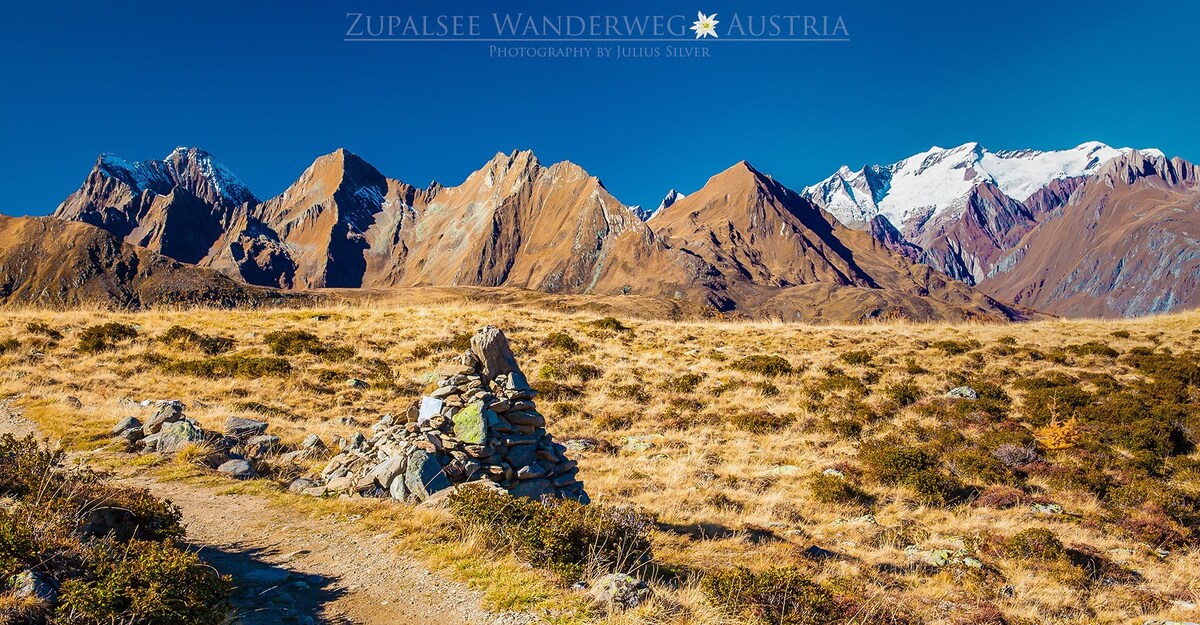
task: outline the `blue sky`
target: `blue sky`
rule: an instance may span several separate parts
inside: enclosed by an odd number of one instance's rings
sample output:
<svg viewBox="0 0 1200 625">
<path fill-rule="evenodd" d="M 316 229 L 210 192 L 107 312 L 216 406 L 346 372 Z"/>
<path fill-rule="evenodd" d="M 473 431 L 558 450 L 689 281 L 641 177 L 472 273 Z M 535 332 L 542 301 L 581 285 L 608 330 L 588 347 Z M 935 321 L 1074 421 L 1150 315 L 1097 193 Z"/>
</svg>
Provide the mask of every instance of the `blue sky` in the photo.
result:
<svg viewBox="0 0 1200 625">
<path fill-rule="evenodd" d="M 671 186 L 688 193 L 720 169 L 744 158 L 793 188 L 816 182 L 843 164 L 887 163 L 935 145 L 950 146 L 976 140 L 993 149 L 1064 148 L 1095 139 L 1117 146 L 1156 147 L 1191 160 L 1200 159 L 1200 82 L 1195 79 L 1200 2 L 1179 2 L 1144 10 L 1127 2 L 786 2 L 711 0 L 680 2 L 373 2 L 369 0 L 153 2 L 9 2 L 0 11 L 0 142 L 0 213 L 46 214 L 79 185 L 99 152 L 110 152 L 132 161 L 162 157 L 178 144 L 206 147 L 263 198 L 279 193 L 318 155 L 346 146 L 390 176 L 421 186 L 432 180 L 454 185 L 498 151 L 532 148 L 544 163 L 570 159 L 596 175 L 625 203 L 654 205 Z M 416 15 L 513 13 L 694 16 L 697 10 L 728 17 L 795 14 L 843 16 L 850 42 L 750 42 L 678 40 L 684 46 L 706 45 L 709 59 L 494 59 L 480 42 L 346 42 L 347 13 Z"/>
</svg>

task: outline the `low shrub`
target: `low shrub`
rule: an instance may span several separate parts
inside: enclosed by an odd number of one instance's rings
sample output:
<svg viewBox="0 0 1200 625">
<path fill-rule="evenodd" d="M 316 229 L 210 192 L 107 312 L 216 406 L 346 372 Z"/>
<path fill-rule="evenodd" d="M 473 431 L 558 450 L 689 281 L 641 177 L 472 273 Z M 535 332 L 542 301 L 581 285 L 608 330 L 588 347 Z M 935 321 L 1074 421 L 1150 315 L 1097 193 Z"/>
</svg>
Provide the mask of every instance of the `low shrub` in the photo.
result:
<svg viewBox="0 0 1200 625">
<path fill-rule="evenodd" d="M 54 340 L 60 340 L 65 337 L 62 332 L 54 328 L 43 322 L 30 322 L 26 324 L 26 329 L 29 333 L 44 336 L 49 339 Z"/>
<path fill-rule="evenodd" d="M 765 380 L 759 380 L 751 383 L 750 385 L 752 389 L 762 397 L 775 397 L 780 395 L 780 389 L 774 384 Z"/>
<path fill-rule="evenodd" d="M 1029 500 L 1028 496 L 1021 490 L 1013 487 L 1001 485 L 994 485 L 986 488 L 971 502 L 971 506 L 998 509 L 1007 509 L 1022 505 Z"/>
<path fill-rule="evenodd" d="M 919 449 L 886 442 L 872 442 L 864 444 L 860 449 L 859 457 L 874 478 L 884 484 L 897 484 L 921 472 L 934 469 L 937 465 L 936 458 L 924 451 Z"/>
<path fill-rule="evenodd" d="M 93 625 L 113 623 L 128 625 L 216 625 L 226 622 L 230 582 L 192 553 L 176 547 L 172 541 L 184 535 L 178 508 L 152 496 L 146 491 L 114 485 L 84 467 L 66 466 L 64 453 L 47 449 L 30 436 L 20 440 L 6 434 L 0 438 L 0 494 L 6 498 L 0 509 L 0 580 L 31 570 L 58 581 L 58 604 L 22 612 L 24 619 L 14 622 L 32 625 Z M 0 597 L 0 622 L 13 622 L 14 614 Z"/>
<path fill-rule="evenodd" d="M 652 554 L 649 532 L 653 524 L 651 518 L 634 510 L 596 504 L 585 506 L 573 500 L 549 500 L 541 502 L 481 488 L 460 488 L 450 496 L 449 505 L 454 516 L 468 528 L 482 530 L 483 536 L 497 546 L 509 548 L 520 559 L 534 566 L 548 569 L 565 581 L 575 581 L 588 576 L 615 571 L 628 572 L 635 571 L 650 561 Z"/>
<path fill-rule="evenodd" d="M 104 324 L 89 326 L 80 333 L 77 351 L 84 353 L 96 353 L 114 349 L 119 342 L 135 339 L 138 335 L 137 329 L 132 325 L 114 322 Z"/>
<path fill-rule="evenodd" d="M 627 384 L 616 384 L 611 387 L 609 394 L 613 397 L 619 399 L 626 399 L 640 403 L 644 403 L 650 401 L 650 395 L 641 384 L 633 383 Z"/>
<path fill-rule="evenodd" d="M 1072 344 L 1065 347 L 1066 350 L 1078 356 L 1083 356 L 1094 355 L 1109 358 L 1116 358 L 1120 353 L 1115 349 L 1105 344 L 1098 341 L 1089 341 L 1081 344 Z"/>
<path fill-rule="evenodd" d="M 564 371 L 567 376 L 574 377 L 584 382 L 598 379 L 603 376 L 603 370 L 596 366 L 588 364 L 578 363 L 571 363 L 566 366 Z"/>
<path fill-rule="evenodd" d="M 324 342 L 314 334 L 299 330 L 272 331 L 264 336 L 264 341 L 271 351 L 278 356 L 293 355 L 304 353 L 319 355 L 324 354 L 327 348 Z"/>
<path fill-rule="evenodd" d="M 660 384 L 660 389 L 674 393 L 690 393 L 695 391 L 698 386 L 702 383 L 706 376 L 700 373 L 686 373 L 680 375 L 671 377 Z"/>
<path fill-rule="evenodd" d="M 919 400 L 923 395 L 920 387 L 911 382 L 901 382 L 888 386 L 884 391 L 886 396 L 897 405 L 901 407 L 908 406 Z"/>
<path fill-rule="evenodd" d="M 226 337 L 202 334 L 187 328 L 177 325 L 173 325 L 158 339 L 162 342 L 179 347 L 197 349 L 208 355 L 213 356 L 229 351 L 234 345 L 233 339 Z"/>
<path fill-rule="evenodd" d="M 8 338 L 0 341 L 0 355 L 15 351 L 19 349 L 21 345 L 17 339 L 13 338 Z"/>
<path fill-rule="evenodd" d="M 428 341 L 419 344 L 413 348 L 412 353 L 415 358 L 422 359 L 439 352 L 447 351 L 451 351 L 459 353 L 464 352 L 470 349 L 470 341 L 472 334 L 468 332 L 457 333 L 448 338 Z"/>
<path fill-rule="evenodd" d="M 862 381 L 838 371 L 830 374 L 815 385 L 807 389 L 806 393 L 815 399 L 819 399 L 830 394 L 844 392 L 850 395 L 861 396 L 867 394 L 867 387 Z"/>
<path fill-rule="evenodd" d="M 1066 554 L 1063 544 L 1052 531 L 1044 528 L 1028 528 L 1005 540 L 998 547 L 999 553 L 1005 557 L 1029 560 L 1040 560 L 1045 561 L 1058 560 L 1064 558 Z"/>
<path fill-rule="evenodd" d="M 854 350 L 852 351 L 844 352 L 839 357 L 841 361 L 851 365 L 865 365 L 871 362 L 874 356 L 869 352 L 865 350 Z"/>
<path fill-rule="evenodd" d="M 964 341 L 950 340 L 940 340 L 932 343 L 931 347 L 939 350 L 949 355 L 961 355 L 981 347 L 982 345 L 979 341 L 975 340 Z"/>
<path fill-rule="evenodd" d="M 119 623 L 131 625 L 206 625 L 223 623 L 229 610 L 227 598 L 230 583 L 195 555 L 166 543 L 136 541 L 125 543 L 106 539 L 87 546 L 83 551 L 85 572 L 83 576 L 63 581 L 60 589 L 59 621 L 66 624 Z"/>
<path fill-rule="evenodd" d="M 239 401 L 232 404 L 234 410 L 246 412 L 252 412 L 264 416 L 292 421 L 300 420 L 300 417 L 286 408 L 278 406 L 266 404 L 256 401 Z"/>
<path fill-rule="evenodd" d="M 572 352 L 579 351 L 580 345 L 575 339 L 565 332 L 558 331 L 548 334 L 542 342 L 547 347 Z"/>
<path fill-rule="evenodd" d="M 958 502 L 964 495 L 964 485 L 953 477 L 945 475 L 933 469 L 925 469 L 910 474 L 903 479 L 901 483 L 906 487 L 913 491 L 919 501 L 927 505 L 936 506 L 946 506 Z"/>
<path fill-rule="evenodd" d="M 869 495 L 844 478 L 833 475 L 818 474 L 811 478 L 808 485 L 812 498 L 817 502 L 829 504 L 868 504 L 871 500 Z"/>
<path fill-rule="evenodd" d="M 547 400 L 554 401 L 579 399 L 584 395 L 583 390 L 575 386 L 549 381 L 542 381 L 533 385 L 538 394 L 539 398 L 543 398 Z"/>
<path fill-rule="evenodd" d="M 948 464 L 956 474 L 966 479 L 986 485 L 995 484 L 1013 484 L 1017 482 L 1016 476 L 1006 464 L 992 454 L 980 449 L 961 449 L 950 454 L 948 458 Z"/>
<path fill-rule="evenodd" d="M 756 622 L 778 625 L 823 625 L 840 621 L 841 608 L 829 591 L 809 579 L 798 568 L 782 567 L 756 572 L 740 568 L 708 574 L 701 580 L 701 588 L 710 601 L 723 610 Z"/>
<path fill-rule="evenodd" d="M 199 360 L 177 362 L 167 365 L 166 369 L 168 373 L 188 375 L 199 377 L 220 378 L 226 377 L 257 378 L 288 375 L 293 370 L 286 358 L 250 356 L 235 354 L 231 355 Z"/>
<path fill-rule="evenodd" d="M 726 421 L 738 429 L 754 433 L 765 433 L 779 430 L 785 428 L 795 420 L 795 416 L 790 414 L 779 415 L 765 410 L 741 411 L 732 413 L 727 416 Z"/>
<path fill-rule="evenodd" d="M 588 322 L 588 325 L 603 330 L 620 333 L 631 332 L 632 329 L 616 318 L 610 316 Z"/>
<path fill-rule="evenodd" d="M 772 377 L 792 374 L 794 369 L 790 362 L 784 358 L 776 355 L 752 355 L 737 360 L 730 364 L 731 368 L 740 371 Z"/>
</svg>

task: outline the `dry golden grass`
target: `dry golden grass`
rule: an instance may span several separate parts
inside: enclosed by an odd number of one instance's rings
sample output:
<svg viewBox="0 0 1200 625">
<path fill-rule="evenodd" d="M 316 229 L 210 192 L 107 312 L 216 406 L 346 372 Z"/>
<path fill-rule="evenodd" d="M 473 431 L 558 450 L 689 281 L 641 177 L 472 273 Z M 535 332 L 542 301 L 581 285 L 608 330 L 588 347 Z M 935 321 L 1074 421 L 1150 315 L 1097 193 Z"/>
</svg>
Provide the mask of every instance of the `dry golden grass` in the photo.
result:
<svg viewBox="0 0 1200 625">
<path fill-rule="evenodd" d="M 1063 349 L 1094 340 L 1124 353 L 1139 346 L 1181 353 L 1200 351 L 1200 312 L 1124 321 L 1052 321 L 1018 325 L 885 324 L 858 326 L 812 326 L 773 322 L 666 321 L 621 319 L 630 332 L 599 325 L 595 314 L 461 303 L 405 307 L 396 304 L 337 306 L 319 310 L 103 312 L 6 311 L 0 337 L 18 342 L 0 356 L 0 394 L 11 398 L 52 437 L 78 447 L 102 446 L 107 429 L 128 412 L 120 400 L 181 398 L 189 407 L 188 415 L 215 429 L 230 415 L 265 417 L 286 443 L 316 432 L 326 441 L 366 429 L 384 413 L 400 413 L 417 397 L 430 370 L 454 353 L 439 344 L 488 323 L 504 328 L 526 373 L 544 392 L 538 403 L 556 439 L 596 437 L 602 448 L 577 454 L 588 491 L 597 502 L 634 505 L 656 515 L 662 528 L 654 534 L 655 559 L 681 574 L 674 582 L 656 582 L 656 598 L 634 611 L 607 619 L 614 623 L 722 623 L 731 620 L 706 602 L 696 583 L 699 572 L 730 567 L 798 566 L 829 587 L 846 589 L 864 608 L 855 622 L 872 622 L 877 611 L 894 608 L 925 623 L 969 623 L 1000 613 L 1011 623 L 1121 623 L 1148 618 L 1198 620 L 1187 604 L 1200 602 L 1200 553 L 1192 546 L 1172 546 L 1165 557 L 1105 520 L 1106 504 L 1090 493 L 1056 488 L 1040 476 L 1030 476 L 1027 487 L 1066 509 L 1067 515 L 1039 515 L 1022 506 L 1003 510 L 965 505 L 929 507 L 904 488 L 859 480 L 871 503 L 818 503 L 808 485 L 811 476 L 833 466 L 851 475 L 863 468 L 858 458 L 859 439 L 948 429 L 945 413 L 935 410 L 945 392 L 967 380 L 993 380 L 1014 398 L 1009 418 L 1022 421 L 1022 394 L 1011 383 L 1059 372 L 1078 377 L 1082 388 L 1092 389 L 1088 374 L 1105 373 L 1126 384 L 1143 377 L 1121 359 Z M 1010 536 L 1027 527 L 1048 527 L 1069 547 L 1084 547 L 1141 575 L 1134 581 L 1106 584 L 1081 581 L 1076 570 L 1000 556 L 984 557 L 986 572 L 916 566 L 905 548 L 959 550 L 981 536 Z M 201 351 L 157 341 L 173 325 L 234 339 L 233 354 L 271 356 L 262 337 L 275 330 L 305 330 L 330 347 L 349 347 L 354 355 L 343 360 L 305 353 L 285 356 L 293 369 L 288 375 L 255 379 L 197 377 L 167 372 L 170 363 L 207 358 Z M 439 565 L 484 588 L 506 576 L 472 562 L 484 547 L 439 542 Z M 134 324 L 140 336 L 109 351 L 83 355 L 75 350 L 82 328 L 107 321 Z M 771 377 L 735 369 L 735 362 L 753 355 L 781 356 L 795 371 Z M 815 395 L 814 389 L 840 372 L 864 386 Z M 888 388 L 913 384 L 916 403 L 897 406 Z M 840 557 L 816 562 L 803 554 L 811 544 L 836 552 Z M 1048 461 L 1073 451 L 1069 442 L 1044 448 Z M 1173 478 L 1177 487 L 1197 493 L 1196 476 Z M 37 322 L 63 334 L 58 340 L 28 328 Z M 545 340 L 553 331 L 567 334 L 577 345 Z M 626 448 L 629 436 L 652 444 L 647 449 Z M 858 420 L 861 434 L 838 429 L 847 420 Z M 345 384 L 350 377 L 368 381 L 366 390 Z M 971 437 L 977 424 L 955 424 Z M 343 416 L 359 421 L 359 427 L 337 423 Z"/>
</svg>

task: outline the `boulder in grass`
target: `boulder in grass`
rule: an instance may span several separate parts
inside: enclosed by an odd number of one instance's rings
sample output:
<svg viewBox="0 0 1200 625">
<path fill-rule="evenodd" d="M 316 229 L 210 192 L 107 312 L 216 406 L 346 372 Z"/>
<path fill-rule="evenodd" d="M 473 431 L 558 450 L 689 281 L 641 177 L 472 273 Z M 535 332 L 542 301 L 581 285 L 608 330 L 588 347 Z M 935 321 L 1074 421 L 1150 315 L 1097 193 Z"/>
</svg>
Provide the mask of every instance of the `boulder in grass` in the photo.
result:
<svg viewBox="0 0 1200 625">
<path fill-rule="evenodd" d="M 178 422 L 184 418 L 182 404 L 177 402 L 162 403 L 155 412 L 144 424 L 143 429 L 147 435 L 159 432 L 165 424 L 169 423 Z"/>
<path fill-rule="evenodd" d="M 633 608 L 639 605 L 651 595 L 651 590 L 645 582 L 626 574 L 620 573 L 612 573 L 595 580 L 591 592 L 594 601 L 612 610 L 620 611 Z"/>
<path fill-rule="evenodd" d="M 231 476 L 237 479 L 249 479 L 255 477 L 255 471 L 248 461 L 240 459 L 233 459 L 225 462 L 217 467 L 217 471 Z"/>
<path fill-rule="evenodd" d="M 970 387 L 966 386 L 961 386 L 952 389 L 946 393 L 947 397 L 972 400 L 978 399 L 978 395 L 976 391 Z"/>
<path fill-rule="evenodd" d="M 243 439 L 251 438 L 262 434 L 268 428 L 268 423 L 251 419 L 240 417 L 230 417 L 225 424 L 224 431 L 227 436 Z"/>
<path fill-rule="evenodd" d="M 113 436 L 117 436 L 128 430 L 136 428 L 141 428 L 143 424 L 140 420 L 133 416 L 129 416 L 122 419 L 112 428 L 111 433 Z"/>
<path fill-rule="evenodd" d="M 188 420 L 182 420 L 165 424 L 157 434 L 155 449 L 159 452 L 165 454 L 176 453 L 188 445 L 202 442 L 205 437 L 203 430 Z"/>
<path fill-rule="evenodd" d="M 56 603 L 58 596 L 58 584 L 54 579 L 40 572 L 28 569 L 9 578 L 9 585 L 17 598 L 24 599 L 32 599 L 48 606 Z"/>
</svg>

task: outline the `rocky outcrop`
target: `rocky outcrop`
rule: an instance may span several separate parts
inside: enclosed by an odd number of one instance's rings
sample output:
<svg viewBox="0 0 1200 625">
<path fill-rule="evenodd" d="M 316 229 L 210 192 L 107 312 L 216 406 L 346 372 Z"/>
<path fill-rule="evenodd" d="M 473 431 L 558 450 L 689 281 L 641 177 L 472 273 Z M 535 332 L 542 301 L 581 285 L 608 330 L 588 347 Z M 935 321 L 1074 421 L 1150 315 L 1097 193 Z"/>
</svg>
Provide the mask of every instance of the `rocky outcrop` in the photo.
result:
<svg viewBox="0 0 1200 625">
<path fill-rule="evenodd" d="M 536 499 L 548 496 L 589 501 L 579 476 L 576 462 L 566 457 L 566 448 L 552 439 L 545 429 L 546 421 L 534 404 L 535 391 L 529 387 L 502 332 L 496 327 L 484 327 L 471 339 L 471 349 L 440 371 L 437 383 L 399 419 L 388 414 L 372 427 L 372 438 L 355 437 L 341 453 L 331 458 L 317 478 L 306 478 L 293 490 L 312 495 L 339 493 L 422 502 L 456 484 L 483 481 L 495 484 L 511 494 Z"/>
</svg>

